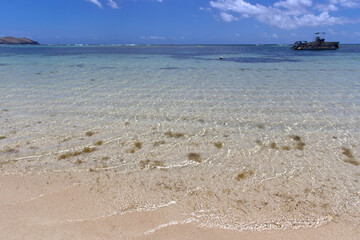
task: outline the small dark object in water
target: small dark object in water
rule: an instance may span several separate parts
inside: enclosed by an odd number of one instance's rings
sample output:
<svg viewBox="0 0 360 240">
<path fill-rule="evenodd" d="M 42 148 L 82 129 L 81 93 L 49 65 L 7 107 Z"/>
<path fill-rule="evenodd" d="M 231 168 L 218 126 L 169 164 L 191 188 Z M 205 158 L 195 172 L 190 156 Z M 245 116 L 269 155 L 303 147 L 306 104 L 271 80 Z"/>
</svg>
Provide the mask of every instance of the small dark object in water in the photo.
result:
<svg viewBox="0 0 360 240">
<path fill-rule="evenodd" d="M 325 38 L 324 37 L 325 33 L 323 33 L 317 32 L 319 33 L 315 33 L 315 39 L 313 42 L 309 42 L 305 41 L 304 42 L 300 41 L 295 42 L 291 48 L 291 49 L 296 50 L 335 50 L 339 48 L 339 42 L 325 42 Z M 324 36 L 320 38 L 320 34 Z"/>
<path fill-rule="evenodd" d="M 219 60 L 223 60 L 223 57 L 221 56 L 220 55 Z"/>
</svg>

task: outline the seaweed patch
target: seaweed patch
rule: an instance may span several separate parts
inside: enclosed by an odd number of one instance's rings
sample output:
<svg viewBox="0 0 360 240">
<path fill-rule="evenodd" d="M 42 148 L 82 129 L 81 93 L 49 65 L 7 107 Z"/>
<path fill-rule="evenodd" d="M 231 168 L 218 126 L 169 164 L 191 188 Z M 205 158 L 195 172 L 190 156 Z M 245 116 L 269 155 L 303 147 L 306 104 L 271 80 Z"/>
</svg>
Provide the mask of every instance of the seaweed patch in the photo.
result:
<svg viewBox="0 0 360 240">
<path fill-rule="evenodd" d="M 286 145 L 284 146 L 282 146 L 283 151 L 284 150 L 288 150 L 287 151 L 291 149 L 290 146 Z"/>
<path fill-rule="evenodd" d="M 291 135 L 289 136 L 292 140 L 297 141 L 301 141 L 301 137 L 296 135 Z"/>
<path fill-rule="evenodd" d="M 300 150 L 304 150 L 305 145 L 306 145 L 304 141 L 302 140 L 300 136 L 294 135 L 290 135 L 289 137 L 293 140 L 295 141 L 294 146 L 294 148 Z"/>
<path fill-rule="evenodd" d="M 275 142 L 271 142 L 269 146 L 270 148 L 275 149 L 279 149 L 276 143 Z"/>
<path fill-rule="evenodd" d="M 161 140 L 163 141 L 158 141 L 153 144 L 153 146 L 156 146 L 154 147 L 159 146 L 165 144 L 165 141 Z"/>
<path fill-rule="evenodd" d="M 302 150 L 304 150 L 305 145 L 307 145 L 302 141 L 298 141 L 300 142 L 296 142 L 295 145 L 295 149 Z"/>
<path fill-rule="evenodd" d="M 170 138 L 180 138 L 184 136 L 184 134 L 182 133 L 173 133 L 170 131 L 168 131 L 163 134 Z"/>
<path fill-rule="evenodd" d="M 132 154 L 136 152 L 136 150 L 134 149 L 130 149 L 126 150 L 126 153 L 131 153 Z"/>
<path fill-rule="evenodd" d="M 266 147 L 266 145 L 260 140 L 256 140 L 255 142 L 260 146 L 262 147 Z"/>
<path fill-rule="evenodd" d="M 90 131 L 88 131 L 84 134 L 89 137 L 94 135 L 94 132 Z"/>
<path fill-rule="evenodd" d="M 68 158 L 81 155 L 81 154 L 85 154 L 93 152 L 97 150 L 95 147 L 86 147 L 81 151 L 69 152 L 62 154 L 59 156 L 59 160 L 67 159 Z"/>
<path fill-rule="evenodd" d="M 97 150 L 95 147 L 85 147 L 82 152 L 85 153 L 89 153 L 93 152 Z"/>
<path fill-rule="evenodd" d="M 200 163 L 202 162 L 201 157 L 199 153 L 188 153 L 187 157 L 188 157 L 189 160 L 194 161 Z"/>
<path fill-rule="evenodd" d="M 221 142 L 215 142 L 213 143 L 216 148 L 221 149 L 223 147 L 223 143 Z"/>
<path fill-rule="evenodd" d="M 150 160 L 146 159 L 148 160 L 142 160 L 139 162 L 140 168 L 140 169 L 144 169 L 147 168 L 150 163 Z"/>
<path fill-rule="evenodd" d="M 254 175 L 254 171 L 252 170 L 246 170 L 248 171 L 244 171 L 237 174 L 235 178 L 238 182 L 239 181 L 248 177 Z"/>
<path fill-rule="evenodd" d="M 355 166 L 359 166 L 360 164 L 360 162 L 356 161 L 354 156 L 352 152 L 349 148 L 343 147 L 340 148 L 344 151 L 341 153 L 347 157 L 348 158 L 344 160 L 344 162 L 349 163 Z"/>
<path fill-rule="evenodd" d="M 143 142 L 137 141 L 134 143 L 134 147 L 140 149 L 141 149 L 143 144 L 141 143 Z"/>
<path fill-rule="evenodd" d="M 19 152 L 20 151 L 14 148 L 6 147 L 5 148 L 3 151 L 0 152 L 11 154 L 14 154 Z"/>
<path fill-rule="evenodd" d="M 85 162 L 79 159 L 76 159 L 78 160 L 74 163 L 77 165 L 79 165 L 83 163 Z"/>
</svg>

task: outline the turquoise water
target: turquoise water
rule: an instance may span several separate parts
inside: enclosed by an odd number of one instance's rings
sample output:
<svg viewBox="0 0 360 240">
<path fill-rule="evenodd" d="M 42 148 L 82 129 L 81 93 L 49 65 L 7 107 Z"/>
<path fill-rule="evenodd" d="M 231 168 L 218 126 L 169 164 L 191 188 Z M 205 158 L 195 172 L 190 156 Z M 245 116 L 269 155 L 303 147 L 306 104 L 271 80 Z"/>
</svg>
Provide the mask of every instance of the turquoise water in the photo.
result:
<svg viewBox="0 0 360 240">
<path fill-rule="evenodd" d="M 359 218 L 360 192 L 358 181 L 360 177 L 360 45 L 343 45 L 336 51 L 291 51 L 288 46 L 23 46 L 0 46 L 0 174 L 25 174 L 47 172 L 89 172 L 115 171 L 118 178 L 129 181 L 125 176 L 131 175 L 132 188 L 124 189 L 124 198 L 114 207 L 117 212 L 128 211 L 128 205 L 136 203 L 138 211 L 170 203 L 180 208 L 181 215 L 173 218 L 180 222 L 190 219 L 203 225 L 237 229 L 263 229 L 316 226 L 333 218 L 352 212 L 355 218 Z"/>
</svg>

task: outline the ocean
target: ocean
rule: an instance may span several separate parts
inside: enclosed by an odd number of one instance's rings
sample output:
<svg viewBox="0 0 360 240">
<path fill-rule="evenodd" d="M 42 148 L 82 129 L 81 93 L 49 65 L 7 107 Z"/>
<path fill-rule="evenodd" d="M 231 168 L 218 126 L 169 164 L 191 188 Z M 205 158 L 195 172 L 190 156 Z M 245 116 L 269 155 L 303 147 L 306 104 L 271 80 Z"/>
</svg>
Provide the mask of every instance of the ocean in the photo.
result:
<svg viewBox="0 0 360 240">
<path fill-rule="evenodd" d="M 87 46 L 0 46 L 0 175 L 40 175 L 46 173 L 65 173 L 90 176 L 94 189 L 101 187 L 101 207 L 91 217 L 151 211 L 161 208 L 169 208 L 172 216 L 169 224 L 192 223 L 203 226 L 240 230 L 296 229 L 319 226 L 338 217 L 345 216 L 349 219 L 360 219 L 360 45 L 341 45 L 337 51 L 292 51 L 289 46 L 267 45 L 187 45 L 181 46 L 151 45 Z M 99 184 L 103 179 L 107 184 Z"/>
</svg>

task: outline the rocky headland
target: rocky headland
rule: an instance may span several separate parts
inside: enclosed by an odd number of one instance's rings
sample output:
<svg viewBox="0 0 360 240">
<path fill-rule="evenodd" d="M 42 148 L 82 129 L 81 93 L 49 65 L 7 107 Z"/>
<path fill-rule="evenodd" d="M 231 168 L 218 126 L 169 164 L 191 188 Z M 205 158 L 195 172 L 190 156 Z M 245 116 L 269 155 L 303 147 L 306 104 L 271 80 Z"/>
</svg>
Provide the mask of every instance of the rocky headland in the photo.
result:
<svg viewBox="0 0 360 240">
<path fill-rule="evenodd" d="M 38 45 L 39 43 L 35 41 L 25 38 L 6 37 L 2 37 L 4 38 L 0 38 L 0 44 L 27 44 Z"/>
</svg>

